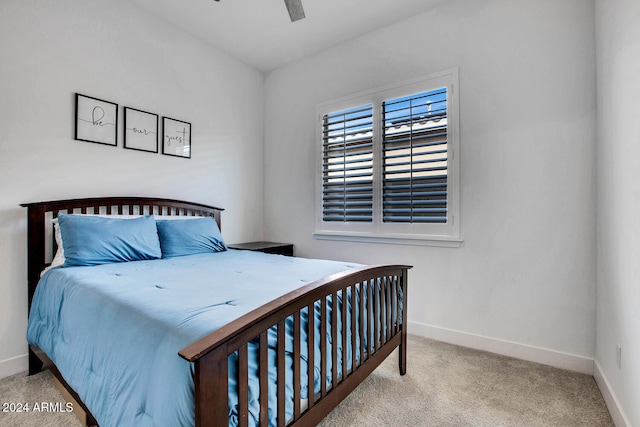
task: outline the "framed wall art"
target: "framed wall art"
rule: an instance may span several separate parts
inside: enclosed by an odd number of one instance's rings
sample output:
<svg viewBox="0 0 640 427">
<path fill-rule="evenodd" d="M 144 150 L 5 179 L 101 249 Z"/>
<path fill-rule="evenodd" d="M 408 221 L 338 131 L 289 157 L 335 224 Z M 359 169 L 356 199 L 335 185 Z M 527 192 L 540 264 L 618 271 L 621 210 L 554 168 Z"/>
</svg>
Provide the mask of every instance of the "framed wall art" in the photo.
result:
<svg viewBox="0 0 640 427">
<path fill-rule="evenodd" d="M 76 108 L 75 139 L 83 141 L 115 146 L 117 145 L 117 120 L 118 104 L 76 93 Z"/>
<path fill-rule="evenodd" d="M 143 151 L 158 153 L 158 128 L 159 124 L 158 115 L 151 113 L 127 107 L 124 107 L 124 148 Z"/>
<path fill-rule="evenodd" d="M 163 117 L 163 136 L 162 153 L 167 155 L 186 158 L 191 158 L 191 123 L 165 117 Z"/>
</svg>

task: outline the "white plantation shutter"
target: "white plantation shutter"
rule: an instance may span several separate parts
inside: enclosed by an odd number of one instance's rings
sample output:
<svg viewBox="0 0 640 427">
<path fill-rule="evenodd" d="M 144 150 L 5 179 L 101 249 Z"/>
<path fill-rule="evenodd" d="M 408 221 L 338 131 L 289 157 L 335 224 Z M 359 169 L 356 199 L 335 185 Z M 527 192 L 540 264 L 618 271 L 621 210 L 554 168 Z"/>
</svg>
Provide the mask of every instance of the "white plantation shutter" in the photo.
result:
<svg viewBox="0 0 640 427">
<path fill-rule="evenodd" d="M 422 223 L 443 223 L 447 221 L 447 183 L 448 161 L 447 132 L 447 89 L 443 88 L 437 90 L 389 100 L 382 103 L 382 115 L 383 201 L 383 222 Z"/>
<path fill-rule="evenodd" d="M 371 222 L 373 213 L 373 105 L 368 105 L 323 115 L 323 149 L 322 166 L 323 170 L 322 199 L 323 221 L 346 222 Z"/>
<path fill-rule="evenodd" d="M 459 247 L 460 243 L 459 165 L 459 107 L 458 68 L 453 68 L 426 76 L 318 104 L 318 153 L 319 157 L 316 193 L 316 230 L 313 237 L 321 239 Z"/>
</svg>

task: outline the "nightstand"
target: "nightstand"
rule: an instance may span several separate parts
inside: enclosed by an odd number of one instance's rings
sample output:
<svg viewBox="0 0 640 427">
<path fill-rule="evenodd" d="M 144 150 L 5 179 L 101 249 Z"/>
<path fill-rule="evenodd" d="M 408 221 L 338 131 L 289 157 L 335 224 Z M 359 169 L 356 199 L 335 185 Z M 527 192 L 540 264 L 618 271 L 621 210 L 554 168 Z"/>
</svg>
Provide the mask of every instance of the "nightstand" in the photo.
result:
<svg viewBox="0 0 640 427">
<path fill-rule="evenodd" d="M 280 243 L 259 241 L 257 242 L 251 242 L 226 245 L 231 249 L 256 251 L 265 253 L 285 255 L 288 256 L 293 256 L 293 249 L 294 245 L 286 243 Z"/>
</svg>

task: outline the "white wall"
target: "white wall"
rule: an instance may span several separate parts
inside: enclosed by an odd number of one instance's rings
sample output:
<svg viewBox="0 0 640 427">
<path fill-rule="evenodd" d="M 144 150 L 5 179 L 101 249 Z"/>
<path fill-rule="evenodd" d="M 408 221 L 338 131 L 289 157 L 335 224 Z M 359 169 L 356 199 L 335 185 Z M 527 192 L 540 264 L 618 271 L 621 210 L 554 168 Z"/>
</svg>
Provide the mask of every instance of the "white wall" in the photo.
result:
<svg viewBox="0 0 640 427">
<path fill-rule="evenodd" d="M 335 47 L 272 72 L 265 80 L 265 238 L 295 243 L 297 255 L 351 260 L 366 263 L 394 262 L 411 264 L 409 310 L 410 330 L 428 336 L 586 372 L 593 370 L 596 284 L 595 75 L 594 3 L 582 0 L 544 1 L 516 0 L 451 0 L 425 13 Z M 458 249 L 313 240 L 316 160 L 316 103 L 446 69 L 459 66 L 461 117 L 461 234 L 465 243 Z"/>
<path fill-rule="evenodd" d="M 598 167 L 598 259 L 596 377 L 618 426 L 636 426 L 640 425 L 640 321 L 640 221 L 638 217 L 640 210 L 640 104 L 640 3 L 636 0 L 598 0 L 596 4 L 597 16 Z M 616 363 L 616 344 L 622 347 L 621 370 Z"/>
<path fill-rule="evenodd" d="M 263 76 L 256 71 L 122 0 L 101 2 L 77 0 L 11 0 L 0 2 L 0 179 L 0 341 L 0 377 L 26 369 L 26 211 L 18 206 L 25 202 L 107 195 L 136 195 L 165 197 L 196 201 L 226 208 L 222 218 L 223 234 L 228 242 L 262 239 L 263 109 Z M 122 111 L 117 148 L 73 140 L 75 91 L 128 106 L 192 122 L 192 158 L 188 160 L 122 148 Z"/>
</svg>

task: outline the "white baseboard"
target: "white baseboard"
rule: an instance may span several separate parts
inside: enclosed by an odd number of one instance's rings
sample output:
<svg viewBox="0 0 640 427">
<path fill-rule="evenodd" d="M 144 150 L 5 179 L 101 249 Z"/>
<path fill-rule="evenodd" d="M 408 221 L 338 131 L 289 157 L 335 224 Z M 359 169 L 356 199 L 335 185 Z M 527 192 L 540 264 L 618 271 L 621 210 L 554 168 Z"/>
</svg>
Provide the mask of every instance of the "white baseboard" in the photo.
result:
<svg viewBox="0 0 640 427">
<path fill-rule="evenodd" d="M 587 357 L 570 354 L 552 350 L 494 338 L 458 331 L 410 321 L 408 325 L 408 332 L 417 335 L 448 343 L 490 352 L 577 372 L 590 375 L 594 375 L 594 360 Z"/>
<path fill-rule="evenodd" d="M 27 354 L 0 361 L 0 379 L 22 372 L 28 370 L 28 354 Z"/>
<path fill-rule="evenodd" d="M 631 427 L 631 424 L 618 402 L 616 396 L 599 364 L 596 359 L 594 363 L 594 377 L 611 415 L 616 427 Z"/>
</svg>

